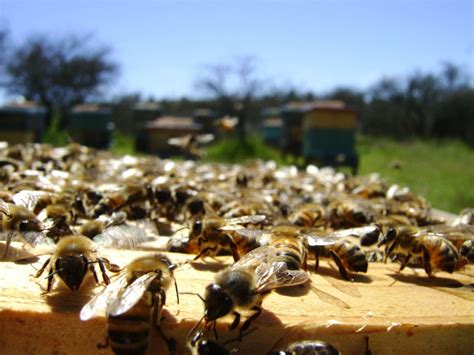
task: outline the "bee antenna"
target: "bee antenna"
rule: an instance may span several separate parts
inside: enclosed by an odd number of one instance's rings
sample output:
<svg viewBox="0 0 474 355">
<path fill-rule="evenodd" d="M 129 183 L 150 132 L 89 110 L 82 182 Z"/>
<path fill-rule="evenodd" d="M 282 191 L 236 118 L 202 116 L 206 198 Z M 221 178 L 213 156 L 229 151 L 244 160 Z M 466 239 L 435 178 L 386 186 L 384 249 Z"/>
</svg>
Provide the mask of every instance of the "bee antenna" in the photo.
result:
<svg viewBox="0 0 474 355">
<path fill-rule="evenodd" d="M 174 276 L 172 276 L 172 277 L 174 281 L 176 294 L 177 300 L 177 304 L 179 304 L 179 295 L 178 288 L 176 280 Z M 174 264 L 173 266 L 175 266 Z"/>
<path fill-rule="evenodd" d="M 206 303 L 206 301 L 200 294 L 192 292 L 181 292 L 182 295 L 194 295 L 199 297 L 203 303 Z"/>
<path fill-rule="evenodd" d="M 63 270 L 63 268 L 59 268 L 61 269 L 57 269 L 46 276 L 45 279 L 47 279 L 53 276 L 53 275 L 58 273 L 59 272 Z"/>
</svg>

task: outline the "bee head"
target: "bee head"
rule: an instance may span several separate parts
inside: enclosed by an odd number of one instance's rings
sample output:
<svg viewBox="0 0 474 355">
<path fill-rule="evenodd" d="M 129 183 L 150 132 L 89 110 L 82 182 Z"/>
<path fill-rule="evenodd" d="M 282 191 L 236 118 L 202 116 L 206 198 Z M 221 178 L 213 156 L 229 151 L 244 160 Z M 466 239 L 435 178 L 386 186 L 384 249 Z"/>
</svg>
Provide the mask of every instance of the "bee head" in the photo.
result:
<svg viewBox="0 0 474 355">
<path fill-rule="evenodd" d="M 392 227 L 389 227 L 387 230 L 386 234 L 381 236 L 378 245 L 379 247 L 383 245 L 389 244 L 393 242 L 396 238 L 398 234 L 397 233 L 396 229 Z"/>
<path fill-rule="evenodd" d="M 222 317 L 226 315 L 231 311 L 233 306 L 233 302 L 231 298 L 225 293 L 219 285 L 215 284 L 211 284 L 206 288 L 205 297 L 205 305 L 206 303 L 205 317 L 207 321 L 212 321 Z"/>
<path fill-rule="evenodd" d="M 77 291 L 79 288 L 87 272 L 89 264 L 87 258 L 82 255 L 71 255 L 64 257 L 59 257 L 56 261 L 55 265 L 56 271 L 59 276 L 72 291 Z"/>
<path fill-rule="evenodd" d="M 202 232 L 202 228 L 203 228 L 201 220 L 196 220 L 195 222 L 194 220 L 192 227 L 191 226 L 190 237 L 193 238 L 198 237 Z"/>
<path fill-rule="evenodd" d="M 230 354 L 229 350 L 228 350 L 222 345 L 213 340 L 202 339 L 200 339 L 197 345 L 197 354 L 202 355 L 225 355 Z"/>
<path fill-rule="evenodd" d="M 25 220 L 21 220 L 18 224 L 18 230 L 21 232 L 29 232 L 34 231 L 38 232 L 42 231 L 42 227 L 41 222 L 35 219 L 29 219 Z"/>
</svg>

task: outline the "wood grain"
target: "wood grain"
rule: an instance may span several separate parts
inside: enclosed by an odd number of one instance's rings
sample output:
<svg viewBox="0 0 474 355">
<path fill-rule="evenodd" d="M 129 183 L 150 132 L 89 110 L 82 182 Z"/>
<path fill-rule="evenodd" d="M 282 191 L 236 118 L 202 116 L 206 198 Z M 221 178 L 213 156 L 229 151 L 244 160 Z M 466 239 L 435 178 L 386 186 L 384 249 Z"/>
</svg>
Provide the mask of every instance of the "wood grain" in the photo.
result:
<svg viewBox="0 0 474 355">
<path fill-rule="evenodd" d="M 253 331 L 240 342 L 231 343 L 227 347 L 239 349 L 238 354 L 264 354 L 270 350 L 296 340 L 317 339 L 328 341 L 345 354 L 364 354 L 366 335 L 372 354 L 415 354 L 419 353 L 442 354 L 450 353 L 469 354 L 474 353 L 474 267 L 470 266 L 462 271 L 454 274 L 441 272 L 431 279 L 421 270 L 408 269 L 398 274 L 398 264 L 370 263 L 368 273 L 357 275 L 354 282 L 343 281 L 333 265 L 321 262 L 319 274 L 311 274 L 311 285 L 272 293 L 263 300 L 264 313 L 252 324 Z M 79 321 L 78 312 L 94 293 L 100 291 L 103 286 L 96 286 L 89 277 L 79 293 L 73 293 L 57 282 L 48 296 L 41 295 L 47 280 L 31 278 L 36 269 L 40 267 L 47 256 L 42 256 L 34 263 L 19 264 L 11 262 L 0 262 L 0 354 L 111 354 L 110 348 L 98 351 L 96 345 L 105 341 L 105 318 L 99 318 L 85 322 Z M 177 305 L 174 289 L 170 289 L 161 324 L 162 332 L 178 341 L 178 354 L 187 354 L 186 335 L 203 313 L 203 304 L 197 296 L 182 294 Z M 203 294 L 205 286 L 212 282 L 214 273 L 231 262 L 228 257 L 182 265 L 175 273 L 180 293 L 195 292 Z M 103 255 L 122 266 L 147 251 L 122 251 L 106 250 Z M 227 326 L 233 318 L 227 317 L 218 323 L 219 340 L 234 338 L 238 333 L 228 331 Z M 150 353 L 163 353 L 163 341 L 157 334 L 153 334 Z M 192 259 L 190 255 L 168 254 L 175 263 Z"/>
</svg>

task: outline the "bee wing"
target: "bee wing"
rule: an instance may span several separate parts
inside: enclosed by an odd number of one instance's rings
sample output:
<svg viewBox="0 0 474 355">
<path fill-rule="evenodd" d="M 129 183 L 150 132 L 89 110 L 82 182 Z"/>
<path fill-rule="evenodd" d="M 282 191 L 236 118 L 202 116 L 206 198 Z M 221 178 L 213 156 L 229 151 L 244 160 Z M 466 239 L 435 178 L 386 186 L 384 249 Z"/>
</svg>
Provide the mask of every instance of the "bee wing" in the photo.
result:
<svg viewBox="0 0 474 355">
<path fill-rule="evenodd" d="M 157 274 L 154 272 L 150 272 L 136 279 L 132 284 L 125 288 L 124 292 L 118 297 L 114 298 L 112 302 L 107 309 L 109 315 L 116 316 L 122 314 L 126 312 L 136 305 L 143 295 L 152 281 L 156 278 Z"/>
<path fill-rule="evenodd" d="M 230 226 L 237 224 L 246 224 L 250 223 L 253 224 L 257 224 L 264 221 L 267 217 L 264 215 L 246 215 L 248 216 L 243 216 L 234 218 L 226 219 L 226 225 L 218 229 L 223 230 L 236 230 L 234 229 L 224 229 L 227 228 L 233 228 Z"/>
<path fill-rule="evenodd" d="M 26 208 L 31 211 L 33 211 L 37 203 L 40 198 L 47 195 L 47 192 L 42 191 L 28 190 L 22 190 L 14 195 L 12 198 L 15 205 L 21 206 Z"/>
<path fill-rule="evenodd" d="M 319 236 L 315 235 L 303 235 L 306 239 L 308 246 L 312 247 L 319 246 L 331 245 L 336 243 L 336 239 L 332 237 Z"/>
<path fill-rule="evenodd" d="M 47 237 L 43 232 L 39 231 L 29 231 L 31 232 L 27 232 L 23 233 L 23 237 L 27 243 L 34 247 L 41 245 L 48 246 L 54 246 L 54 244 L 53 240 Z"/>
<path fill-rule="evenodd" d="M 232 269 L 247 268 L 252 268 L 256 269 L 259 265 L 264 264 L 271 264 L 273 259 L 274 260 L 276 256 L 276 252 L 274 247 L 270 246 L 261 246 L 246 254 L 238 261 L 231 266 Z"/>
<path fill-rule="evenodd" d="M 282 262 L 275 262 L 271 263 L 264 263 L 259 265 L 255 271 L 257 278 L 257 292 L 262 293 L 278 288 L 300 285 L 306 283 L 309 279 L 309 274 L 302 270 L 289 270 L 286 263 Z"/>
<path fill-rule="evenodd" d="M 233 231 L 241 236 L 251 239 L 257 239 L 261 237 L 266 234 L 270 234 L 268 233 L 270 232 L 258 229 L 249 229 L 240 227 L 235 229 Z"/>
<path fill-rule="evenodd" d="M 116 226 L 112 226 L 104 229 L 102 233 L 93 238 L 94 241 L 102 246 L 115 248 L 122 249 L 133 249 L 138 245 L 148 240 L 146 232 L 141 228 L 136 226 L 124 225 L 120 225 Z"/>
<path fill-rule="evenodd" d="M 379 229 L 379 227 L 374 225 L 371 225 L 367 226 L 360 227 L 345 229 L 337 230 L 331 233 L 330 235 L 337 238 L 344 237 L 351 237 L 349 236 L 359 237 L 359 236 L 375 232 Z"/>
<path fill-rule="evenodd" d="M 202 134 L 197 136 L 197 142 L 201 144 L 205 144 L 211 142 L 215 138 L 213 134 Z"/>
<path fill-rule="evenodd" d="M 169 138 L 167 141 L 168 144 L 170 145 L 179 146 L 183 146 L 189 138 L 186 136 L 182 136 L 184 137 L 177 137 Z"/>
<path fill-rule="evenodd" d="M 84 321 L 98 316 L 102 316 L 107 315 L 109 306 L 111 302 L 119 298 L 121 294 L 127 285 L 126 275 L 127 274 L 123 273 L 106 287 L 99 293 L 92 298 L 81 310 L 80 315 L 80 319 Z"/>
</svg>

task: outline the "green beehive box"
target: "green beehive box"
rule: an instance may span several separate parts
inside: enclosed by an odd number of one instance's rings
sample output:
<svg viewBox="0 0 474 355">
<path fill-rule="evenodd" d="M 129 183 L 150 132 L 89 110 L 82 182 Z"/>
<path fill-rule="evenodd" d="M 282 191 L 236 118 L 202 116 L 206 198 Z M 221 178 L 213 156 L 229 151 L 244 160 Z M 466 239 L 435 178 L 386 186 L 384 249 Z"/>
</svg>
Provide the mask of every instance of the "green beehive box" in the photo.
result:
<svg viewBox="0 0 474 355">
<path fill-rule="evenodd" d="M 88 146 L 101 149 L 106 148 L 111 144 L 111 135 L 113 128 L 111 110 L 107 108 L 102 108 L 96 105 L 82 105 L 74 108 L 68 116 L 68 130 L 71 137 L 75 142 Z"/>
</svg>

